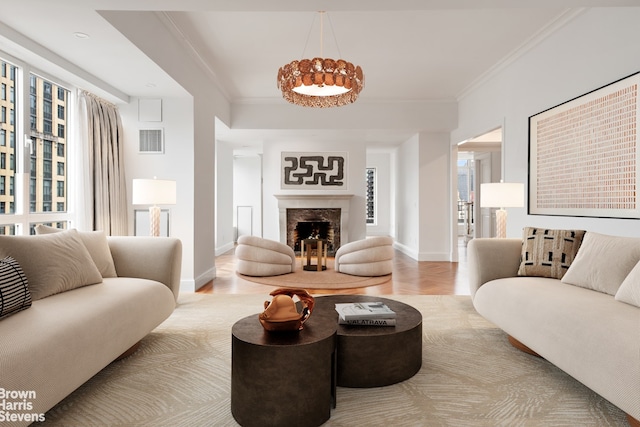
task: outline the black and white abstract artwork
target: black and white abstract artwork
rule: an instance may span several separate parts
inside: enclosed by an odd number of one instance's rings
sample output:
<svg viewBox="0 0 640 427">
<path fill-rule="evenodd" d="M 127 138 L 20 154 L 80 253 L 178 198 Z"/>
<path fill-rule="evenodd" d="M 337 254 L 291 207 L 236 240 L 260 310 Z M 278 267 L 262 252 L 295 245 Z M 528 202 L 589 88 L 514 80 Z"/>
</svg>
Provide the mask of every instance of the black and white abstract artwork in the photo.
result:
<svg viewBox="0 0 640 427">
<path fill-rule="evenodd" d="M 347 189 L 347 180 L 346 176 L 348 152 L 282 152 L 282 174 L 281 189 L 330 189 L 343 190 Z"/>
</svg>

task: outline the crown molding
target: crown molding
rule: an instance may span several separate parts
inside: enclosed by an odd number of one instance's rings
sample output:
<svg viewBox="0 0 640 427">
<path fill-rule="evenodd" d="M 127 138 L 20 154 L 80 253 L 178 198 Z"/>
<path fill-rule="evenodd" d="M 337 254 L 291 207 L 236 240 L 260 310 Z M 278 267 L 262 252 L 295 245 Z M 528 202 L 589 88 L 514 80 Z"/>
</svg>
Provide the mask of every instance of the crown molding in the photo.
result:
<svg viewBox="0 0 640 427">
<path fill-rule="evenodd" d="M 458 103 L 475 90 L 482 86 L 500 72 L 522 57 L 528 52 L 557 31 L 582 14 L 588 9 L 579 7 L 578 9 L 566 9 L 553 20 L 524 42 L 518 47 L 477 78 L 468 86 L 463 90 L 457 98 Z"/>
</svg>

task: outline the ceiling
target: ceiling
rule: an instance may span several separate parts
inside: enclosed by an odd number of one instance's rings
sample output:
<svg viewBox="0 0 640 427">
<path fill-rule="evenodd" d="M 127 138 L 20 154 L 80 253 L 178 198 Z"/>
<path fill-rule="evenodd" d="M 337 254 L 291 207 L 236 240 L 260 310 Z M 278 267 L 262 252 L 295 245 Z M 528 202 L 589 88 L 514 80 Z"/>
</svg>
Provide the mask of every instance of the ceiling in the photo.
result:
<svg viewBox="0 0 640 427">
<path fill-rule="evenodd" d="M 22 58 L 47 70 L 52 68 L 9 40 L 19 40 L 33 52 L 53 58 L 75 72 L 66 78 L 73 84 L 78 77 L 119 100 L 126 100 L 128 96 L 147 97 L 185 96 L 187 92 L 101 16 L 99 10 L 124 11 L 131 10 L 156 11 L 170 30 L 193 55 L 232 103 L 284 103 L 276 86 L 277 69 L 295 58 L 320 56 L 320 25 L 317 10 L 328 10 L 323 32 L 324 56 L 336 58 L 340 55 L 364 69 L 366 84 L 358 102 L 380 103 L 457 100 L 503 64 L 507 63 L 579 12 L 580 7 L 640 5 L 638 0 L 454 0 L 346 0 L 338 4 L 331 1 L 265 0 L 0 0 L 0 51 Z M 89 38 L 77 38 L 76 33 L 86 34 Z"/>
</svg>

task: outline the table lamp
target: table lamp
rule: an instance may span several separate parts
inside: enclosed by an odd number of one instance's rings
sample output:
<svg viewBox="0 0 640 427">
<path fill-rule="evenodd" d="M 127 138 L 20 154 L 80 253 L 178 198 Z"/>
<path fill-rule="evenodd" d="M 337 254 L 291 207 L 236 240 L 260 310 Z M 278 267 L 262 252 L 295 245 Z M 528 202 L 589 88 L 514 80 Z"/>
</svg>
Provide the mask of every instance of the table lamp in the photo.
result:
<svg viewBox="0 0 640 427">
<path fill-rule="evenodd" d="M 160 216 L 161 210 L 158 205 L 172 205 L 176 204 L 176 182 L 169 180 L 159 180 L 155 179 L 134 179 L 132 187 L 132 205 L 151 205 L 149 209 L 150 221 L 150 236 L 160 236 Z"/>
<path fill-rule="evenodd" d="M 503 208 L 508 207 L 524 207 L 524 184 L 520 183 L 501 183 L 485 183 L 481 184 L 480 195 L 480 206 L 484 208 L 499 208 L 496 212 L 496 237 L 501 238 L 506 238 L 506 231 L 507 211 Z"/>
</svg>

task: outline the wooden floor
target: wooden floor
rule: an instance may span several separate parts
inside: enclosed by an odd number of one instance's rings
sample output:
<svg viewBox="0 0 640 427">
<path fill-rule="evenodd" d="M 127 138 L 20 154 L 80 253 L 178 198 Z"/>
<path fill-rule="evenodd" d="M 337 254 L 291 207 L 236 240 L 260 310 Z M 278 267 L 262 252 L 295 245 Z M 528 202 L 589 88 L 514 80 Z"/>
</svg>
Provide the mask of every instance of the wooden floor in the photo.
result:
<svg viewBox="0 0 640 427">
<path fill-rule="evenodd" d="M 459 245 L 459 262 L 455 263 L 447 262 L 418 262 L 396 249 L 392 273 L 392 280 L 382 285 L 352 289 L 344 289 L 333 291 L 333 293 L 348 294 L 383 295 L 395 294 L 412 295 L 469 295 L 466 248 L 462 241 Z M 237 276 L 235 272 L 235 260 L 234 249 L 216 258 L 217 277 L 203 287 L 197 292 L 211 294 L 232 294 L 267 293 L 274 289 L 272 287 L 258 284 L 244 280 Z M 309 289 L 309 293 L 319 293 L 326 294 L 331 292 L 326 290 L 315 292 Z"/>
</svg>

